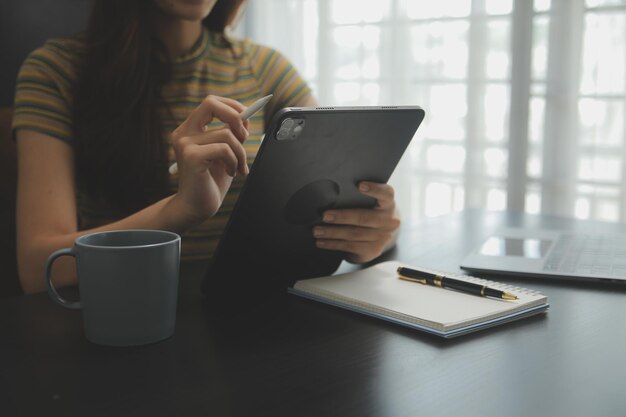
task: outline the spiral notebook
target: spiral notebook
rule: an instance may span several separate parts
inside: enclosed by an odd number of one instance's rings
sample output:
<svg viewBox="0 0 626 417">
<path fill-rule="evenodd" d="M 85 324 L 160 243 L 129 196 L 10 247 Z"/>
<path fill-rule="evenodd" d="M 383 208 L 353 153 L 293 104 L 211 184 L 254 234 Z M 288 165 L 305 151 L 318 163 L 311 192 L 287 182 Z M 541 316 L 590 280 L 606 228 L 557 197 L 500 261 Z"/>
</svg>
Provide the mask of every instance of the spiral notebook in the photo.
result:
<svg viewBox="0 0 626 417">
<path fill-rule="evenodd" d="M 526 289 L 469 276 L 444 273 L 448 276 L 478 283 L 513 293 L 517 296 L 517 300 L 509 301 L 473 295 L 453 290 L 440 288 L 399 279 L 396 272 L 399 265 L 428 272 L 441 274 L 443 272 L 424 268 L 419 268 L 394 261 L 389 261 L 350 273 L 298 281 L 289 289 L 290 293 L 310 299 L 396 323 L 447 338 L 451 338 L 544 312 L 549 308 L 547 297 L 540 293 Z"/>
</svg>

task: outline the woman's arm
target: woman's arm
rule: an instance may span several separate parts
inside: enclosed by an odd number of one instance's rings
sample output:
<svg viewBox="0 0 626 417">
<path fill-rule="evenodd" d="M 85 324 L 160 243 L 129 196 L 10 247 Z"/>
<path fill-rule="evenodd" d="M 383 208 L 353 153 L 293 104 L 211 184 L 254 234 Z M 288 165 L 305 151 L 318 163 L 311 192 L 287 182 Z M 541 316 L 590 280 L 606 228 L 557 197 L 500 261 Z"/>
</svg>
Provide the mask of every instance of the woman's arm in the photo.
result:
<svg viewBox="0 0 626 417">
<path fill-rule="evenodd" d="M 72 246 L 76 237 L 90 232 L 119 229 L 140 228 L 160 229 L 182 232 L 193 223 L 172 209 L 172 196 L 164 199 L 122 220 L 95 229 L 78 231 L 73 166 L 73 150 L 68 144 L 44 134 L 27 130 L 20 130 L 17 134 L 18 163 L 17 230 L 17 253 L 20 282 L 25 293 L 44 291 L 43 267 L 49 254 L 58 249 Z M 54 266 L 53 275 L 56 286 L 76 284 L 75 262 L 68 258 L 61 258 Z"/>
<path fill-rule="evenodd" d="M 48 135 L 25 129 L 17 130 L 18 171 L 17 224 L 17 253 L 20 282 L 25 293 L 32 293 L 45 290 L 43 269 L 48 256 L 57 249 L 72 246 L 76 237 L 90 232 L 123 229 L 161 229 L 180 233 L 212 216 L 218 209 L 235 173 L 246 174 L 247 170 L 245 151 L 242 144 L 247 132 L 238 115 L 246 108 L 238 102 L 209 95 L 171 135 L 180 168 L 178 192 L 116 222 L 88 230 L 78 230 L 77 221 L 73 151 L 70 145 Z M 57 286 L 69 285 L 77 283 L 74 260 L 63 258 L 54 264 L 53 279 Z M 207 132 L 203 129 L 215 116 L 232 127 Z"/>
</svg>

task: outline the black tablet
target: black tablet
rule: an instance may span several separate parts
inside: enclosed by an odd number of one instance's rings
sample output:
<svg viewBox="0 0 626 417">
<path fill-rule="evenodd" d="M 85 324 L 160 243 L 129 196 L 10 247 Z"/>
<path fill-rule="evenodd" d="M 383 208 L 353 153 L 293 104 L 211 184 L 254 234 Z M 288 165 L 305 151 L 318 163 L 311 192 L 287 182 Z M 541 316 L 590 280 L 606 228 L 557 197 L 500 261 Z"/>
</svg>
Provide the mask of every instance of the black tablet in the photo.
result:
<svg viewBox="0 0 626 417">
<path fill-rule="evenodd" d="M 284 292 L 290 283 L 301 279 L 332 274 L 338 267 L 344 254 L 317 248 L 312 233 L 313 226 L 320 223 L 322 211 L 331 208 L 374 207 L 375 200 L 360 193 L 356 187 L 360 181 L 387 182 L 424 117 L 424 110 L 418 107 L 320 107 L 316 108 L 286 108 L 277 113 L 270 125 L 204 278 L 202 288 L 204 294 L 214 299 L 231 298 L 270 292 Z"/>
</svg>

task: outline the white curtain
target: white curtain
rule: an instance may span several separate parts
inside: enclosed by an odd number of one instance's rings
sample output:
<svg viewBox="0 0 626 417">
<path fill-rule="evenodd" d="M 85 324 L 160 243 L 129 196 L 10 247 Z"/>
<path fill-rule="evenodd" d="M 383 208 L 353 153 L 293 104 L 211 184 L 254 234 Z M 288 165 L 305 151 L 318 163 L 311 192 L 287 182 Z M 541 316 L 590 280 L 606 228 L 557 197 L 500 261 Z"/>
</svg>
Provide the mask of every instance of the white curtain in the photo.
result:
<svg viewBox="0 0 626 417">
<path fill-rule="evenodd" d="M 506 208 L 571 217 L 626 221 L 626 0 L 250 0 L 238 32 L 282 51 L 297 66 L 323 105 L 421 105 L 428 114 L 391 181 L 405 221 L 412 222 L 423 216 L 432 216 L 475 206 L 495 210 Z"/>
</svg>

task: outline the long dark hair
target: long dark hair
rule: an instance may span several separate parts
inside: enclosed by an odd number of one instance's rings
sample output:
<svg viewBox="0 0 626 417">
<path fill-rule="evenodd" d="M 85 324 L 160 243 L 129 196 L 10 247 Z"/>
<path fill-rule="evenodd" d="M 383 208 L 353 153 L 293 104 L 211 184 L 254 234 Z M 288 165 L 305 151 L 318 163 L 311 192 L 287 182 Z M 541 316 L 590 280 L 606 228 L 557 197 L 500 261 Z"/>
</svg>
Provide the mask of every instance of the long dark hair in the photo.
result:
<svg viewBox="0 0 626 417">
<path fill-rule="evenodd" d="M 162 59 L 164 47 L 154 38 L 153 19 L 156 5 L 153 0 L 95 0 L 91 16 L 85 34 L 85 49 L 77 68 L 78 76 L 73 98 L 73 131 L 77 187 L 82 192 L 101 201 L 115 211 L 114 216 L 127 215 L 148 205 L 165 196 L 168 192 L 167 149 L 158 112 L 161 88 L 170 77 L 170 65 Z M 222 33 L 240 4 L 241 0 L 219 0 L 203 23 L 210 31 Z"/>
</svg>

